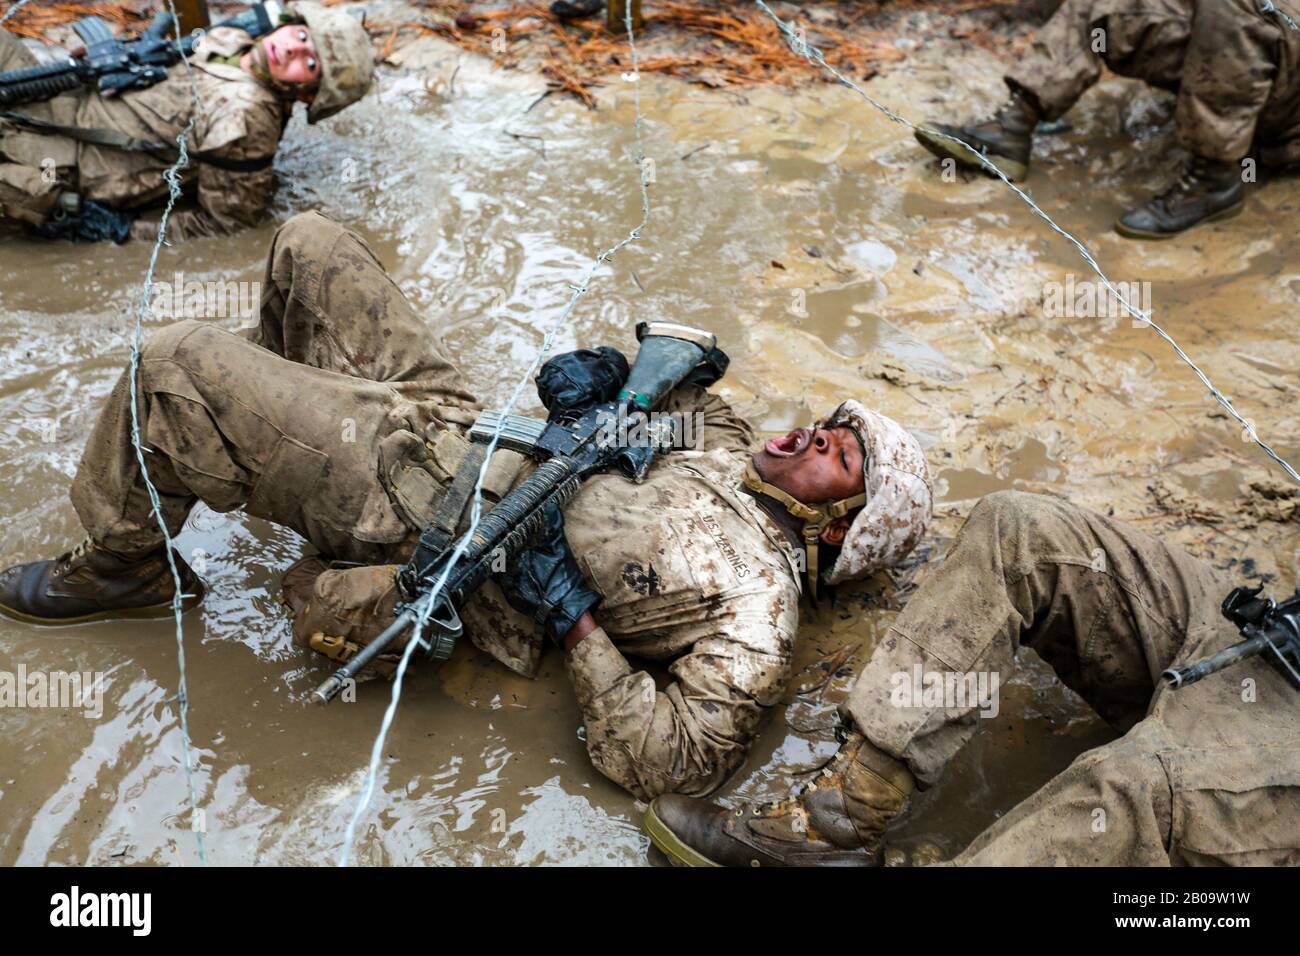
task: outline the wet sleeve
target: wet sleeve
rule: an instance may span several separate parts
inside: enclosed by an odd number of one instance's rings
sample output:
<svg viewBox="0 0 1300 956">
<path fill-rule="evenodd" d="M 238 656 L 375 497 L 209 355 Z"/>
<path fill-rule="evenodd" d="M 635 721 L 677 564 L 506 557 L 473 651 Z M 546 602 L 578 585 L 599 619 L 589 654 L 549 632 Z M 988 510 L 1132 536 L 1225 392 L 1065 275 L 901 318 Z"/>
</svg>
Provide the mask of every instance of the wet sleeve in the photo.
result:
<svg viewBox="0 0 1300 956">
<path fill-rule="evenodd" d="M 789 682 L 789 658 L 758 653 L 720 636 L 701 641 L 669 667 L 675 682 L 659 692 L 651 674 L 633 669 L 602 628 L 595 629 L 569 654 L 568 668 L 585 721 L 586 744 L 592 762 L 600 772 L 641 799 L 648 800 L 667 791 L 699 796 L 714 790 L 743 761 L 764 709 L 779 700 Z"/>
<path fill-rule="evenodd" d="M 698 385 L 685 385 L 673 390 L 664 401 L 659 411 L 699 416 L 692 423 L 694 433 L 698 433 L 700 444 L 693 446 L 702 451 L 710 451 L 720 448 L 742 452 L 749 451 L 755 443 L 754 432 L 748 422 L 734 411 L 729 404 L 719 396 Z"/>
<path fill-rule="evenodd" d="M 176 210 L 169 219 L 168 238 L 174 241 L 233 233 L 258 224 L 269 211 L 273 189 L 273 170 L 271 166 L 249 171 L 232 171 L 198 160 L 196 202 Z M 220 115 L 210 118 L 205 125 L 205 135 L 197 139 L 195 149 L 222 159 L 237 160 L 258 160 L 275 154 L 280 132 L 278 120 L 268 112 L 235 103 L 224 106 Z M 151 220 L 137 221 L 132 233 L 134 238 L 155 238 L 158 224 Z"/>
</svg>

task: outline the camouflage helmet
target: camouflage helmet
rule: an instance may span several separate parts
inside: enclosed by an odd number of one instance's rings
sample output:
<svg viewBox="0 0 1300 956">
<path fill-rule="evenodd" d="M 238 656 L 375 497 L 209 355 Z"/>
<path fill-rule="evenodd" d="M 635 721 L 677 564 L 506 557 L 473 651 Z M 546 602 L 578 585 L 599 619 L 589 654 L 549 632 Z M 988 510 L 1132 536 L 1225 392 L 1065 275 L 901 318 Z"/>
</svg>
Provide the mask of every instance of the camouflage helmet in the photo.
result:
<svg viewBox="0 0 1300 956">
<path fill-rule="evenodd" d="M 321 65 L 321 77 L 316 94 L 308 109 L 308 122 L 313 123 L 332 115 L 362 98 L 370 88 L 374 72 L 374 57 L 369 36 L 359 20 L 345 11 L 327 8 L 320 3 L 309 0 L 299 0 L 287 5 L 288 12 L 301 17 L 311 34 Z"/>
<path fill-rule="evenodd" d="M 877 569 L 896 565 L 918 544 L 926 532 L 932 514 L 933 492 L 932 479 L 921 446 L 911 434 L 896 422 L 857 401 L 849 400 L 843 402 L 817 425 L 824 427 L 848 426 L 856 433 L 864 448 L 864 482 L 867 501 L 855 518 L 842 544 L 840 554 L 830 573 L 830 584 L 863 577 Z"/>
</svg>

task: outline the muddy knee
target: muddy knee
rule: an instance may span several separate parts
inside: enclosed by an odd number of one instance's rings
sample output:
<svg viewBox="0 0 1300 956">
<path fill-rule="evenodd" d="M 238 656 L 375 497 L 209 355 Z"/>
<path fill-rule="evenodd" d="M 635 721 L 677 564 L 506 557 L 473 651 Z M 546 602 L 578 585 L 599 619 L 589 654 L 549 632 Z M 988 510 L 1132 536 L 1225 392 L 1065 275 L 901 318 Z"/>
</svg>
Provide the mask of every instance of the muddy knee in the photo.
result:
<svg viewBox="0 0 1300 956">
<path fill-rule="evenodd" d="M 1047 496 L 1018 491 L 1003 490 L 987 494 L 975 504 L 962 530 L 963 539 L 974 534 L 985 540 L 1008 540 L 1028 536 L 1032 537 L 1045 518 L 1052 515 L 1060 503 Z"/>
<path fill-rule="evenodd" d="M 193 334 L 215 332 L 217 328 L 201 321 L 188 319 L 175 322 L 150 335 L 140 350 L 140 365 L 142 369 L 149 363 L 160 361 L 175 361 L 183 342 Z"/>
<path fill-rule="evenodd" d="M 973 508 L 959 536 L 958 548 L 983 550 L 996 549 L 1000 556 L 999 564 L 1008 574 L 1026 575 L 1049 556 L 1066 552 L 1086 554 L 1095 543 L 1078 521 L 1078 508 L 1051 496 L 1015 491 L 999 491 L 984 496 Z"/>
<path fill-rule="evenodd" d="M 354 231 L 317 211 L 298 213 L 279 227 L 272 241 L 270 258 L 272 271 L 277 281 L 291 279 L 294 271 L 310 265 L 320 270 L 342 242 L 348 246 L 361 247 L 369 258 L 374 258 L 367 245 Z"/>
<path fill-rule="evenodd" d="M 316 211 L 309 211 L 294 215 L 277 229 L 272 242 L 274 249 L 300 253 L 320 248 L 328 248 L 341 236 L 347 234 L 348 230 L 337 222 Z"/>
</svg>

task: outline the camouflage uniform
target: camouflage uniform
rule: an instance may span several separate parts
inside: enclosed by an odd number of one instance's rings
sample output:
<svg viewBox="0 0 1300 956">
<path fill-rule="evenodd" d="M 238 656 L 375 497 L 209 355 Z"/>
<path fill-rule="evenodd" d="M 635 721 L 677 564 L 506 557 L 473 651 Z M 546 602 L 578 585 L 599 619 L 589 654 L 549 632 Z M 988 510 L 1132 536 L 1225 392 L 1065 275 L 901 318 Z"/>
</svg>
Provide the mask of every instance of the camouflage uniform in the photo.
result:
<svg viewBox="0 0 1300 956">
<path fill-rule="evenodd" d="M 161 175 L 175 161 L 172 157 L 95 145 L 0 120 L 0 225 L 7 219 L 36 226 L 47 222 L 60 192 L 73 192 L 114 209 L 136 211 L 166 196 L 168 188 Z M 187 144 L 190 154 L 203 153 L 225 160 L 256 160 L 273 157 L 288 116 L 286 104 L 251 74 L 218 59 L 241 53 L 254 42 L 245 32 L 229 27 L 210 30 L 190 61 L 202 111 Z M 16 112 L 59 125 L 117 131 L 149 142 L 174 144 L 194 113 L 190 74 L 182 63 L 169 68 L 167 79 L 150 87 L 107 98 L 92 90 L 68 92 L 46 102 L 25 105 Z M 272 166 L 245 171 L 225 169 L 202 161 L 191 161 L 181 174 L 184 187 L 195 195 L 196 207 L 177 210 L 170 219 L 168 238 L 180 239 L 229 233 L 256 223 L 266 214 L 272 197 Z M 35 60 L 14 35 L 0 29 L 0 72 L 33 65 Z M 132 234 L 144 238 L 156 233 L 156 224 L 138 220 Z"/>
<path fill-rule="evenodd" d="M 1123 737 L 1079 756 L 1072 765 L 986 830 L 953 862 L 964 865 L 1300 864 L 1300 696 L 1275 669 L 1258 657 L 1179 690 L 1169 690 L 1158 680 L 1162 669 L 1208 655 L 1242 638 L 1218 611 L 1234 583 L 1229 577 L 1157 539 L 1103 516 L 1045 496 L 1000 491 L 978 502 L 947 558 L 910 601 L 858 679 L 842 711 L 875 747 L 906 763 L 921 785 L 935 782 L 947 762 L 978 729 L 978 705 L 931 706 L 895 695 L 903 674 L 1008 672 L 1021 643 L 1032 648 Z"/>
<path fill-rule="evenodd" d="M 320 559 L 306 560 L 285 576 L 296 641 L 338 658 L 349 656 L 392 619 L 394 566 L 411 554 L 420 529 L 435 512 L 468 445 L 464 435 L 479 409 L 434 330 L 415 314 L 359 236 L 318 215 L 305 213 L 279 229 L 270 251 L 259 327 L 238 335 L 198 322 L 180 322 L 154 335 L 141 353 L 138 399 L 150 468 L 169 526 L 176 532 L 197 499 L 222 512 L 237 508 L 295 529 L 328 556 L 370 566 L 328 570 Z M 568 655 L 568 667 L 584 716 L 589 753 L 600 771 L 642 798 L 670 790 L 700 794 L 717 786 L 742 759 L 764 709 L 778 701 L 789 679 L 800 597 L 799 552 L 741 484 L 753 440 L 750 428 L 720 398 L 692 385 L 670 394 L 664 410 L 703 415 L 703 449 L 677 451 L 657 462 L 639 486 L 613 474 L 593 476 L 566 508 L 567 541 L 602 603 L 594 614 L 599 626 Z M 124 375 L 94 428 L 72 489 L 73 505 L 93 541 L 123 555 L 143 554 L 161 544 L 130 441 L 130 383 Z M 537 667 L 543 639 L 532 621 L 512 611 L 491 581 L 462 612 L 472 641 L 510 668 L 530 676 Z M 491 464 L 488 505 L 519 478 L 522 458 L 499 451 Z M 675 681 L 659 692 L 652 676 L 629 665 L 625 653 L 666 663 Z"/>
<path fill-rule="evenodd" d="M 1290 28 L 1275 14 L 1264 13 L 1258 0 L 1067 0 L 1039 32 L 1030 51 L 1005 75 L 1009 86 L 1030 92 L 1047 120 L 1059 118 L 1099 78 L 1103 64 L 1120 75 L 1137 78 L 1178 94 L 1175 118 L 1179 142 L 1192 153 L 1215 161 L 1236 162 L 1254 151 L 1269 166 L 1300 162 L 1300 32 Z M 1102 52 L 1095 52 L 1094 31 L 1104 44 Z"/>
</svg>

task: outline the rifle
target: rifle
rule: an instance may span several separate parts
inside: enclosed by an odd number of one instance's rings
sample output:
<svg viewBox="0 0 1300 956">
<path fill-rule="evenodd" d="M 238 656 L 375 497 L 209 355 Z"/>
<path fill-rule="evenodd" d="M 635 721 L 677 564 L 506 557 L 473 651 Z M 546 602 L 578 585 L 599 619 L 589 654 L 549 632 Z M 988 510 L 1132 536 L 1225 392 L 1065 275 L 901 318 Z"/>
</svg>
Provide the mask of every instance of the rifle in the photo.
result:
<svg viewBox="0 0 1300 956">
<path fill-rule="evenodd" d="M 169 10 L 155 14 L 144 32 L 134 39 L 124 40 L 115 37 L 109 24 L 101 18 L 90 16 L 76 22 L 72 27 L 87 48 L 83 57 L 68 56 L 66 60 L 0 73 L 0 110 L 46 100 L 65 92 L 80 88 L 95 88 L 103 94 L 151 86 L 166 78 L 168 67 L 191 55 L 197 36 L 187 34 L 176 41 L 167 37 L 175 22 Z M 281 7 L 275 0 L 267 0 L 217 25 L 236 27 L 257 38 L 270 33 L 279 26 Z"/>
<path fill-rule="evenodd" d="M 1280 604 L 1269 598 L 1259 599 L 1262 587 L 1251 588 L 1237 587 L 1223 600 L 1222 615 L 1237 626 L 1246 639 L 1217 653 L 1187 665 L 1166 669 L 1161 676 L 1166 685 L 1175 689 L 1200 680 L 1209 675 L 1241 661 L 1267 652 L 1266 658 L 1296 689 L 1300 691 L 1300 588 L 1292 598 Z"/>
<path fill-rule="evenodd" d="M 472 442 L 489 443 L 499 427 L 500 445 L 532 456 L 540 463 L 534 472 L 481 519 L 472 537 L 457 557 L 457 541 L 447 545 L 442 531 L 432 525 L 423 532 L 415 554 L 397 575 L 400 597 L 396 620 L 313 692 L 314 701 L 325 704 L 379 654 L 421 619 L 427 618 L 429 633 L 418 644 L 432 659 L 447 660 L 463 630 L 458 611 L 490 575 L 493 565 L 530 547 L 550 505 L 563 506 L 590 476 L 616 467 L 628 480 L 642 481 L 655 455 L 672 446 L 674 435 L 647 422 L 651 409 L 681 383 L 709 385 L 723 376 L 730 361 L 710 333 L 678 324 L 640 322 L 635 330 L 642 347 L 617 398 L 551 417 L 548 422 L 490 412 L 481 415 L 469 433 Z M 645 441 L 620 445 L 615 435 L 647 434 Z M 446 584 L 435 592 L 435 583 L 442 578 Z"/>
</svg>

